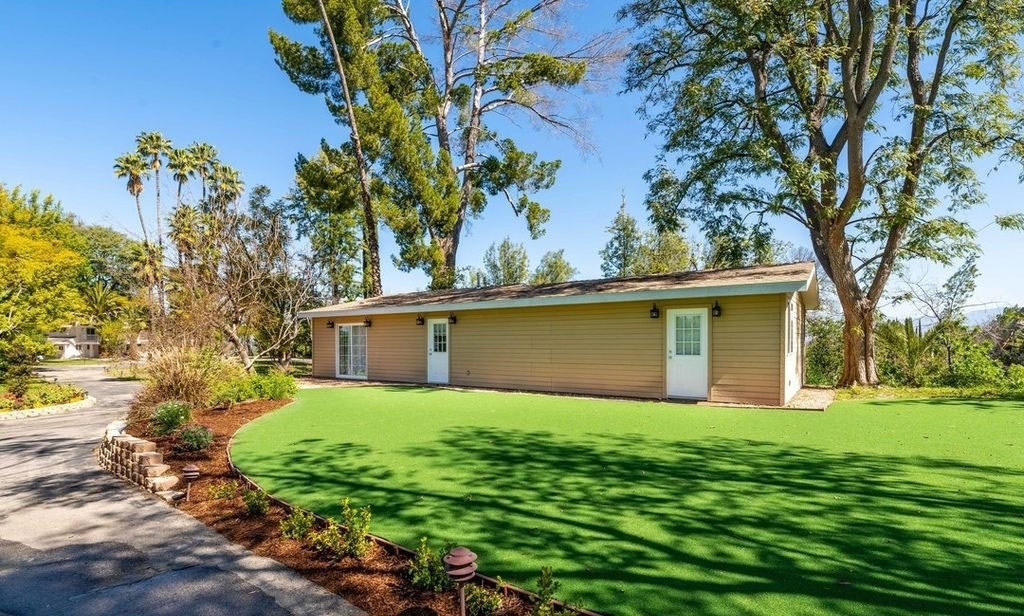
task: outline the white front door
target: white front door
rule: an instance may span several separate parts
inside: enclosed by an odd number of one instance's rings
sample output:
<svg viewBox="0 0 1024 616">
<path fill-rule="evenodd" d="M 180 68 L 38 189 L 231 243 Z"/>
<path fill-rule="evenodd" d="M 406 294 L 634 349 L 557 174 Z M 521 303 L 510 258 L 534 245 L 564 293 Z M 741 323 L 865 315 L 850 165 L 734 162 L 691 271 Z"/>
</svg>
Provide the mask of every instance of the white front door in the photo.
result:
<svg viewBox="0 0 1024 616">
<path fill-rule="evenodd" d="M 708 310 L 704 308 L 698 309 L 672 309 L 667 311 L 667 360 L 666 369 L 668 397 L 706 399 L 708 395 Z"/>
<path fill-rule="evenodd" d="M 449 346 L 448 325 L 447 319 L 428 319 L 427 324 L 427 383 L 449 383 L 448 347 Z"/>
</svg>

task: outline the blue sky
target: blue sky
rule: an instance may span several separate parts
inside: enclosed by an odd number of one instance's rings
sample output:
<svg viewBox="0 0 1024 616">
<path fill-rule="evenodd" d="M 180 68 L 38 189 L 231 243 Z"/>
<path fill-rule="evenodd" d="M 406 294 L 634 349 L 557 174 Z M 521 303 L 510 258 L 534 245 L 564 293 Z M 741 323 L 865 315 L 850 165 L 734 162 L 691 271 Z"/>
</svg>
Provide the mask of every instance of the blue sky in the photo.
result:
<svg viewBox="0 0 1024 616">
<path fill-rule="evenodd" d="M 133 148 L 136 133 L 157 130 L 178 145 L 204 140 L 218 148 L 221 160 L 239 169 L 247 185 L 266 184 L 280 197 L 291 187 L 295 154 L 314 152 L 322 136 L 337 144 L 348 135 L 332 121 L 320 99 L 299 92 L 276 66 L 267 38 L 268 27 L 301 39 L 311 32 L 286 20 L 278 2 L 188 1 L 137 2 L 88 0 L 66 1 L 6 2 L 0 24 L 4 92 L 0 99 L 0 182 L 50 192 L 69 210 L 88 223 L 104 224 L 137 237 L 139 233 L 132 198 L 112 172 L 113 158 Z M 653 165 L 658 143 L 635 115 L 639 97 L 619 94 L 620 81 L 615 75 L 596 93 L 581 94 L 578 101 L 587 107 L 589 135 L 595 150 L 586 153 L 566 138 L 525 123 L 513 135 L 525 149 L 538 149 L 542 158 L 563 160 L 556 186 L 538 197 L 553 212 L 544 237 L 530 241 L 524 221 L 514 218 L 507 205 L 494 200 L 482 218 L 471 222 L 459 252 L 460 265 L 480 264 L 486 246 L 507 236 L 525 244 L 534 266 L 544 252 L 563 248 L 582 278 L 600 277 L 598 250 L 607 242 L 606 229 L 624 195 L 630 212 L 639 219 L 647 217 L 642 204 L 647 189 L 641 175 Z M 986 250 L 980 262 L 982 272 L 973 304 L 1024 304 L 1024 289 L 1017 270 L 1024 255 L 1021 235 L 987 228 L 978 237 Z M 969 219 L 981 228 L 996 214 L 1021 209 L 1020 186 L 1012 168 L 987 175 L 990 204 L 971 213 Z M 424 289 L 428 279 L 421 274 L 397 272 L 387 258 L 396 251 L 387 231 L 382 231 L 385 293 Z M 579 29 L 597 30 L 615 27 L 613 3 L 592 1 L 573 18 Z M 797 246 L 808 246 L 804 231 L 779 218 L 776 234 Z M 944 273 L 938 266 L 912 266 L 912 276 L 941 280 Z M 152 186 L 142 196 L 152 208 Z M 165 195 L 174 192 L 170 182 L 164 183 Z M 886 311 L 903 315 L 905 308 Z"/>
</svg>

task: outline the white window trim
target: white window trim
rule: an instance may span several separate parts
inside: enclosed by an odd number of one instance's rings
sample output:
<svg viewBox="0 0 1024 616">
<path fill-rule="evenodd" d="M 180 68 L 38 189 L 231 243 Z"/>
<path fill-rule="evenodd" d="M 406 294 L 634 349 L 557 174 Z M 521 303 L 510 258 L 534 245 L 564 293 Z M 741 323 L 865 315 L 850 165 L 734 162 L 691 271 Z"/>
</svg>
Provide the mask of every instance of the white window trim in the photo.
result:
<svg viewBox="0 0 1024 616">
<path fill-rule="evenodd" d="M 796 346 L 797 327 L 796 316 L 797 312 L 795 296 L 787 302 L 786 317 L 786 356 L 796 354 Z"/>
<path fill-rule="evenodd" d="M 368 375 L 352 375 L 339 373 L 339 354 L 340 350 L 339 333 L 341 328 L 354 326 L 365 327 L 363 321 L 354 321 L 350 322 L 340 322 L 336 323 L 333 333 L 334 343 L 334 352 L 335 374 L 335 379 L 354 380 L 368 380 Z M 368 362 L 368 331 L 366 340 L 367 360 L 367 374 L 369 369 Z"/>
</svg>

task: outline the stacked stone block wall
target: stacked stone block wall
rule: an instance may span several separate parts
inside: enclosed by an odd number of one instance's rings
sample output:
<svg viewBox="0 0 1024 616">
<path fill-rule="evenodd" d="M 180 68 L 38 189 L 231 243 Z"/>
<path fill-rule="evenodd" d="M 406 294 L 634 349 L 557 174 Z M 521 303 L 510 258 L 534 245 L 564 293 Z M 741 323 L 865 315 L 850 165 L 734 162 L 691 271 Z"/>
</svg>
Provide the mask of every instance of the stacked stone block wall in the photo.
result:
<svg viewBox="0 0 1024 616">
<path fill-rule="evenodd" d="M 124 479 L 152 492 L 161 492 L 169 490 L 179 483 L 179 478 L 169 473 L 170 467 L 163 463 L 163 456 L 156 449 L 156 444 L 150 441 L 132 436 L 123 432 L 123 426 L 112 424 L 108 428 L 101 445 L 98 456 L 101 467 Z"/>
</svg>

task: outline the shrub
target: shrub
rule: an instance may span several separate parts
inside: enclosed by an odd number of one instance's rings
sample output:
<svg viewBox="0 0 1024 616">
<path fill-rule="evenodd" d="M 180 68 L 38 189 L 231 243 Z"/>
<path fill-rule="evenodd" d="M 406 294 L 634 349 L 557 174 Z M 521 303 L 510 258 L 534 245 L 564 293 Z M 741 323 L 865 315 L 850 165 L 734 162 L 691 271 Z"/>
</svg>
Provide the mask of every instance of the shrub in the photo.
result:
<svg viewBox="0 0 1024 616">
<path fill-rule="evenodd" d="M 205 426 L 198 424 L 190 424 L 181 428 L 176 435 L 174 447 L 177 451 L 186 452 L 196 452 L 203 451 L 209 447 L 214 441 L 214 435 L 212 431 Z"/>
<path fill-rule="evenodd" d="M 466 605 L 468 616 L 491 616 L 497 613 L 503 606 L 503 600 L 501 594 L 495 591 L 476 585 L 468 585 L 466 588 Z"/>
<path fill-rule="evenodd" d="M 316 550 L 332 558 L 339 558 L 342 554 L 343 535 L 339 526 L 333 518 L 328 518 L 327 523 L 324 528 L 317 531 L 310 532 L 308 536 L 310 544 Z"/>
<path fill-rule="evenodd" d="M 295 539 L 305 539 L 312 529 L 315 521 L 315 518 L 313 514 L 297 508 L 294 508 L 290 514 L 280 522 L 280 529 L 283 537 Z"/>
<path fill-rule="evenodd" d="M 230 481 L 210 485 L 208 489 L 208 494 L 211 499 L 229 499 L 235 496 L 239 487 L 237 481 Z"/>
<path fill-rule="evenodd" d="M 211 405 L 220 407 L 258 398 L 252 375 L 241 375 L 221 384 L 217 385 L 211 399 Z"/>
<path fill-rule="evenodd" d="M 288 398 L 295 395 L 297 388 L 294 377 L 280 370 L 273 370 L 264 375 L 254 375 L 254 388 L 259 399 L 280 400 Z"/>
<path fill-rule="evenodd" d="M 146 384 L 139 394 L 139 401 L 152 403 L 167 400 L 181 400 L 187 402 L 194 408 L 205 408 L 210 406 L 214 392 L 218 384 L 232 380 L 242 374 L 242 366 L 236 361 L 213 349 L 185 347 L 167 347 L 153 351 L 145 366 L 147 378 Z"/>
<path fill-rule="evenodd" d="M 442 556 L 429 547 L 427 539 L 423 536 L 409 568 L 411 584 L 418 589 L 436 592 L 448 590 L 454 585 L 445 570 Z"/>
<path fill-rule="evenodd" d="M 152 423 L 154 432 L 160 436 L 165 436 L 172 433 L 192 419 L 191 407 L 188 403 L 176 400 L 161 403 L 155 409 L 152 415 Z"/>
<path fill-rule="evenodd" d="M 1012 364 L 1007 367 L 1007 382 L 1009 389 L 1016 391 L 1020 391 L 1024 392 L 1024 365 Z"/>
<path fill-rule="evenodd" d="M 348 497 L 341 500 L 342 510 L 342 523 L 346 528 L 342 554 L 358 558 L 364 557 L 372 546 L 372 541 L 369 536 L 371 514 L 369 506 L 356 509 L 350 507 Z"/>
<path fill-rule="evenodd" d="M 212 403 L 217 406 L 228 406 L 234 403 L 257 399 L 279 400 L 293 396 L 297 390 L 294 378 L 282 371 L 272 371 L 264 375 L 253 373 L 238 376 L 216 387 L 212 399 Z"/>
<path fill-rule="evenodd" d="M 38 383 L 30 386 L 28 390 L 21 398 L 18 407 L 28 409 L 68 403 L 83 399 L 86 394 L 84 390 L 74 385 L 49 383 Z"/>
<path fill-rule="evenodd" d="M 985 346 L 969 340 L 957 341 L 953 348 L 952 362 L 947 371 L 942 377 L 943 384 L 955 387 L 999 386 L 1004 385 L 1005 376 L 1001 365 L 998 361 L 991 359 Z"/>
<path fill-rule="evenodd" d="M 243 501 L 246 507 L 248 514 L 254 516 L 263 516 L 269 511 L 269 498 L 267 494 L 261 490 L 257 489 L 246 488 L 242 494 Z"/>
<path fill-rule="evenodd" d="M 6 392 L 2 392 L 0 395 L 0 412 L 11 411 L 17 409 L 16 403 L 17 401 L 13 394 Z"/>
<path fill-rule="evenodd" d="M 546 566 L 541 568 L 541 575 L 538 581 L 538 596 L 532 611 L 532 616 L 553 616 L 559 613 L 554 606 L 553 601 L 560 583 L 554 580 L 551 568 Z"/>
</svg>

